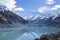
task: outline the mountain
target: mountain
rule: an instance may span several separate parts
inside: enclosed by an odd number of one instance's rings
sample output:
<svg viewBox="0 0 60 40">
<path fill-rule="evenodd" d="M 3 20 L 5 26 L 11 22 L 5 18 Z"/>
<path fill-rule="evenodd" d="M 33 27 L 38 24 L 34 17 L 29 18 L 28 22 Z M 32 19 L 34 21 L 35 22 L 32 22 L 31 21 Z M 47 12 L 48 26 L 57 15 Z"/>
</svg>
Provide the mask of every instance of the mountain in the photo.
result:
<svg viewBox="0 0 60 40">
<path fill-rule="evenodd" d="M 0 27 L 11 27 L 16 26 L 17 27 L 23 25 L 27 23 L 27 21 L 21 17 L 11 11 L 7 10 L 5 6 L 0 6 Z"/>
<path fill-rule="evenodd" d="M 46 16 L 38 16 L 38 17 L 36 17 L 37 15 L 33 18 L 35 20 L 31 20 L 29 22 L 31 25 L 35 25 L 35 26 L 53 26 L 53 27 L 56 26 L 56 27 L 59 27 L 60 26 L 60 14 L 59 13 L 55 15 L 53 15 L 49 17 L 46 17 Z M 36 17 L 36 18 L 35 17 Z"/>
<path fill-rule="evenodd" d="M 60 14 L 59 13 L 55 15 L 51 16 L 45 16 L 45 13 L 43 16 L 41 13 L 37 12 L 30 12 L 29 15 L 25 16 L 28 18 L 26 18 L 27 20 L 24 19 L 15 13 L 9 10 L 8 11 L 8 7 L 7 9 L 4 5 L 0 5 L 0 27 L 17 27 L 22 26 L 26 24 L 29 26 L 31 25 L 32 26 L 45 26 L 43 25 L 50 26 L 60 26 Z"/>
<path fill-rule="evenodd" d="M 27 16 L 24 17 L 28 20 L 34 20 L 39 17 L 44 18 L 45 17 L 49 17 L 55 14 L 53 13 L 41 13 L 37 11 L 32 11 L 28 13 Z"/>
</svg>

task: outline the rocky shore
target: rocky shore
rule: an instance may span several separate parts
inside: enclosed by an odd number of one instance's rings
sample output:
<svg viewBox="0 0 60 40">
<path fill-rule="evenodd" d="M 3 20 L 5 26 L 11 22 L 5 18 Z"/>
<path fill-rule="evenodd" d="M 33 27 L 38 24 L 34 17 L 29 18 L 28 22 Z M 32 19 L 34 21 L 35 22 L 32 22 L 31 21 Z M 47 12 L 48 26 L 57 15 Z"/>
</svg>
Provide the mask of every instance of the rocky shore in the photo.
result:
<svg viewBox="0 0 60 40">
<path fill-rule="evenodd" d="M 59 32 L 57 33 L 56 33 L 48 35 L 42 35 L 39 39 L 37 38 L 34 40 L 60 40 L 60 32 Z"/>
</svg>

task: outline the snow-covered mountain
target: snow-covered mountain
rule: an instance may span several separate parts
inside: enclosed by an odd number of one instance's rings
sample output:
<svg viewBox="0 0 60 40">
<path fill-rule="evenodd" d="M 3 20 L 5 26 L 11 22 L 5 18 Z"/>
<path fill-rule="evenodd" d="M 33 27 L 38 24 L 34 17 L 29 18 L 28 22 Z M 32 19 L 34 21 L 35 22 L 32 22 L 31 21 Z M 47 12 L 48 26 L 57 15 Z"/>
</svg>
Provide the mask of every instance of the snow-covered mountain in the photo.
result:
<svg viewBox="0 0 60 40">
<path fill-rule="evenodd" d="M 27 14 L 27 16 L 24 17 L 25 19 L 24 19 L 13 12 L 15 12 L 10 11 L 6 7 L 2 5 L 0 5 L 0 25 L 2 27 L 3 26 L 3 27 L 8 25 L 8 26 L 11 26 L 12 25 L 13 26 L 14 25 L 15 26 L 19 25 L 19 26 L 22 26 L 20 24 L 27 24 L 27 25 L 31 24 L 31 25 L 36 25 L 37 24 L 39 27 L 40 25 L 52 25 L 52 26 L 55 26 L 57 25 L 60 26 L 60 14 L 58 13 L 57 14 L 51 15 L 50 16 L 47 16 L 46 13 L 43 15 L 42 13 L 39 13 L 39 12 L 29 12 L 29 14 Z M 25 19 L 26 19 L 26 20 Z"/>
<path fill-rule="evenodd" d="M 55 13 L 54 15 L 47 16 L 40 14 L 42 13 L 36 12 L 32 12 L 32 14 L 31 12 L 27 18 L 30 24 L 32 25 L 36 25 L 36 24 L 40 26 L 41 25 L 45 25 L 56 26 L 56 25 L 60 26 L 60 20 L 59 22 L 60 18 L 60 14 L 59 13 Z"/>
<path fill-rule="evenodd" d="M 16 26 L 17 27 L 22 25 L 23 24 L 27 23 L 27 21 L 13 12 L 8 10 L 7 8 L 6 10 L 6 7 L 2 5 L 0 5 L 0 26 L 3 27 L 9 27 L 10 26 L 11 27 Z"/>
<path fill-rule="evenodd" d="M 27 16 L 23 17 L 27 20 L 34 20 L 39 17 L 41 17 L 41 19 L 46 18 L 47 18 L 53 15 L 55 13 L 41 13 L 36 11 L 32 11 L 28 13 Z"/>
</svg>

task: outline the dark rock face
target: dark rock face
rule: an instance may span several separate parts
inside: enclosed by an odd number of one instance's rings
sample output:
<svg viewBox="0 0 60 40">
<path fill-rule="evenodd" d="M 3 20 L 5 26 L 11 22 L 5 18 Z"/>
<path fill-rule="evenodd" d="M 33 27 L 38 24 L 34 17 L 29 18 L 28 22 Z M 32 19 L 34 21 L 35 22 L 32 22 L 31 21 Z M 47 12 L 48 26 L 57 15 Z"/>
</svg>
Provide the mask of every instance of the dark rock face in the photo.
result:
<svg viewBox="0 0 60 40">
<path fill-rule="evenodd" d="M 25 20 L 21 17 L 10 11 L 3 11 L 5 12 L 0 11 L 0 14 L 4 16 L 8 21 L 9 22 L 13 23 L 11 22 L 17 22 L 25 24 L 27 21 Z"/>
<path fill-rule="evenodd" d="M 35 39 L 38 40 L 60 40 L 60 32 L 57 33 L 48 35 L 43 35 L 39 38 L 41 39 Z"/>
</svg>

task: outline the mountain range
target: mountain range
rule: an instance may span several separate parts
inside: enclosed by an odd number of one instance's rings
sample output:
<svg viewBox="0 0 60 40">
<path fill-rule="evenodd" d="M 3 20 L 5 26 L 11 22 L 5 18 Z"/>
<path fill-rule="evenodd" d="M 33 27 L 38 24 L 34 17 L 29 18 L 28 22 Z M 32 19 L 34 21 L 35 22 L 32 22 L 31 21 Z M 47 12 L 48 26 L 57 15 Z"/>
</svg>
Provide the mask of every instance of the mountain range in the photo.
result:
<svg viewBox="0 0 60 40">
<path fill-rule="evenodd" d="M 32 13 L 30 13 L 29 15 L 26 15 L 29 16 L 29 17 L 26 18 L 25 20 L 25 19 L 18 15 L 17 14 L 9 10 L 4 6 L 3 5 L 0 5 L 0 27 L 20 27 L 21 26 L 22 27 L 22 26 L 25 26 L 26 23 L 28 26 L 60 26 L 60 14 L 58 13 L 56 15 L 49 16 L 47 17 L 47 16 L 44 16 L 38 12 L 32 12 Z M 37 13 L 36 15 L 35 13 Z M 32 14 L 34 14 L 33 16 Z M 37 15 L 37 14 L 39 14 Z M 30 16 L 29 16 L 30 15 Z M 30 17 L 31 16 L 31 17 Z"/>
<path fill-rule="evenodd" d="M 48 17 L 44 16 L 38 16 L 31 19 L 35 19 L 33 20 L 29 20 L 29 22 L 31 25 L 40 26 L 60 26 L 60 14 L 58 13 L 56 14 Z"/>
</svg>

